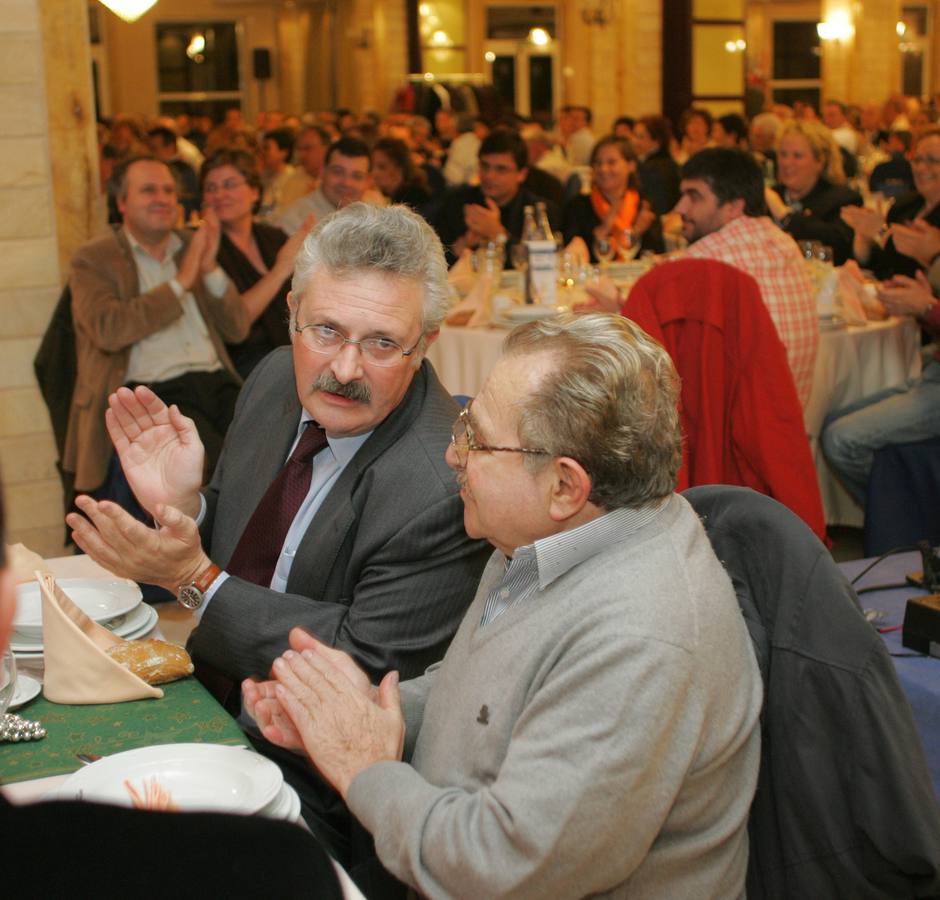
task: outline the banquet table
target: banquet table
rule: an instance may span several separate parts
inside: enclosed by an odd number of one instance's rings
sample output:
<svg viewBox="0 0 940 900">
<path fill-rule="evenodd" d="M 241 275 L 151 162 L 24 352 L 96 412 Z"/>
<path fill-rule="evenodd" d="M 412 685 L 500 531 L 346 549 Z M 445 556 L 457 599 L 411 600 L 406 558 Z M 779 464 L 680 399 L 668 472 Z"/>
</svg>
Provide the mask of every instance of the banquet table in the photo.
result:
<svg viewBox="0 0 940 900">
<path fill-rule="evenodd" d="M 165 695 L 162 699 L 79 706 L 54 704 L 40 696 L 17 710 L 18 714 L 41 721 L 48 733 L 42 740 L 23 743 L 0 743 L 0 785 L 6 798 L 15 804 L 39 801 L 62 786 L 70 774 L 82 767 L 76 753 L 104 756 L 132 749 L 170 743 L 211 743 L 243 747 L 247 742 L 244 734 L 235 721 L 193 676 L 161 687 Z M 182 646 L 196 622 L 192 613 L 174 602 L 155 604 L 160 621 L 153 634 Z M 109 574 L 87 556 L 78 555 L 46 560 L 47 567 L 58 577 L 99 577 Z M 364 900 L 363 895 L 342 867 L 333 861 L 344 895 L 349 900 Z M 42 667 L 41 660 L 18 661 L 18 669 L 41 679 Z"/>
<path fill-rule="evenodd" d="M 884 321 L 821 331 L 811 397 L 803 414 L 817 471 L 827 524 L 862 527 L 863 513 L 833 476 L 821 452 L 818 439 L 827 414 L 884 388 L 901 385 L 920 373 L 919 330 L 913 319 L 892 317 Z M 475 396 L 498 358 L 507 329 L 500 327 L 464 328 L 444 325 L 435 343 L 429 348 L 428 356 L 446 389 L 454 395 Z"/>
<path fill-rule="evenodd" d="M 940 659 L 917 653 L 903 646 L 900 627 L 903 622 L 906 601 L 912 597 L 928 593 L 918 588 L 904 585 L 905 574 L 921 570 L 921 559 L 918 553 L 903 553 L 886 558 L 854 585 L 856 589 L 886 586 L 882 589 L 860 594 L 862 609 L 879 611 L 882 615 L 875 624 L 881 629 L 895 629 L 882 632 L 882 637 L 894 663 L 901 685 L 913 711 L 914 719 L 926 752 L 928 766 L 936 797 L 940 800 Z M 850 580 L 859 574 L 873 560 L 867 559 L 840 563 L 839 567 Z"/>
</svg>

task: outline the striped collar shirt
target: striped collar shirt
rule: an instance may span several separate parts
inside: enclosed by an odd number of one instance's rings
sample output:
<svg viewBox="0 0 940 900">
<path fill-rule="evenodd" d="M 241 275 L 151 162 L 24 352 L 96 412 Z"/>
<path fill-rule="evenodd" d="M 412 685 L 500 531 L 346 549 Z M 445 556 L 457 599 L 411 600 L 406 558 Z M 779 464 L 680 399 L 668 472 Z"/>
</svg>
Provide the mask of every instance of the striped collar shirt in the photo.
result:
<svg viewBox="0 0 940 900">
<path fill-rule="evenodd" d="M 622 508 L 605 514 L 581 526 L 537 540 L 532 544 L 517 549 L 511 559 L 506 558 L 506 570 L 503 577 L 487 596 L 480 626 L 485 627 L 508 610 L 531 599 L 573 568 L 643 527 L 655 518 L 669 500 L 665 498 L 637 508 Z"/>
<path fill-rule="evenodd" d="M 719 260 L 746 272 L 757 280 L 762 297 L 785 349 L 801 405 L 805 408 L 811 394 L 819 337 L 819 328 L 814 288 L 805 262 L 794 239 L 765 216 L 759 217 L 741 216 L 695 242 L 686 251 L 686 257 Z"/>
</svg>

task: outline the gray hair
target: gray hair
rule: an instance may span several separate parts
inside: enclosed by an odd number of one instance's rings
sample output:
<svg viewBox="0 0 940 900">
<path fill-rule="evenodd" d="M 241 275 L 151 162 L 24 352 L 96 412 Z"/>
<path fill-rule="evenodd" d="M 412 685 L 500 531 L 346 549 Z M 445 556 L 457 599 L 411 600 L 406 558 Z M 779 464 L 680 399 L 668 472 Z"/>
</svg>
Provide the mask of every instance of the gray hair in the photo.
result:
<svg viewBox="0 0 940 900">
<path fill-rule="evenodd" d="M 566 315 L 525 324 L 512 331 L 504 343 L 505 355 L 551 353 L 558 365 L 519 406 L 518 433 L 521 445 L 543 449 L 553 456 L 569 456 L 579 461 L 592 479 L 590 501 L 607 510 L 639 506 L 669 495 L 675 489 L 681 460 L 681 434 L 678 409 L 680 379 L 667 352 L 635 323 L 622 317 L 603 314 Z M 543 457 L 529 457 L 528 464 L 534 467 L 546 464 Z"/>
<path fill-rule="evenodd" d="M 297 257 L 292 282 L 293 295 L 300 299 L 316 270 L 322 267 L 335 277 L 348 277 L 361 272 L 376 272 L 421 283 L 423 288 L 422 334 L 438 329 L 452 301 L 447 278 L 447 267 L 442 246 L 436 234 L 422 217 L 406 207 L 399 205 L 384 208 L 361 202 L 356 202 L 324 218 L 306 239 Z"/>
</svg>

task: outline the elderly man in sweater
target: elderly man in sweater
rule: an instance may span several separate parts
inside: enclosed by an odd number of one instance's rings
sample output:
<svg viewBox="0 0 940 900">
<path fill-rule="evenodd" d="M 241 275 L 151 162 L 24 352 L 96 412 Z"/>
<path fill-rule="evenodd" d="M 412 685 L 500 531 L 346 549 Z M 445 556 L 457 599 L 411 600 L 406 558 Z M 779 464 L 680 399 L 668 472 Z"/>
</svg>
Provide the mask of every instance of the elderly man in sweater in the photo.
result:
<svg viewBox="0 0 940 900">
<path fill-rule="evenodd" d="M 393 671 L 375 688 L 346 656 L 295 630 L 291 650 L 273 664 L 273 681 L 244 684 L 246 703 L 270 740 L 306 752 L 374 838 L 378 859 L 394 876 L 428 897 L 742 897 L 748 852 L 746 824 L 758 770 L 761 682 L 734 592 L 695 514 L 674 488 L 680 460 L 677 375 L 665 351 L 628 320 L 599 314 L 533 322 L 514 331 L 482 391 L 456 422 L 447 458 L 461 485 L 467 533 L 488 539 L 496 548 L 471 606 L 442 662 L 402 685 Z"/>
</svg>

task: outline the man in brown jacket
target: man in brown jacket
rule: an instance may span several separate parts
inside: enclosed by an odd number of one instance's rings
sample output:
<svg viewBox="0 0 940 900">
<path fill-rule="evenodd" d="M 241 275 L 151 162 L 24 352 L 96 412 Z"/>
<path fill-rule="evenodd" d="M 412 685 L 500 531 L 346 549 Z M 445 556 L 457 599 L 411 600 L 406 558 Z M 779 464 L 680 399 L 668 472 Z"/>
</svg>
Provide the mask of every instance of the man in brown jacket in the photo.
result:
<svg viewBox="0 0 940 900">
<path fill-rule="evenodd" d="M 123 225 L 80 248 L 73 259 L 70 277 L 78 368 L 65 445 L 64 468 L 74 474 L 77 491 L 109 491 L 105 485 L 112 451 L 104 423 L 108 396 L 122 385 L 147 384 L 168 406 L 173 404 L 194 421 L 206 450 L 206 474 L 212 474 L 241 384 L 223 344 L 243 340 L 250 324 L 240 296 L 216 262 L 220 233 L 218 220 L 210 212 L 196 233 L 174 230 L 178 212 L 176 184 L 168 166 L 153 158 L 130 159 L 118 177 L 118 204 Z"/>
</svg>

